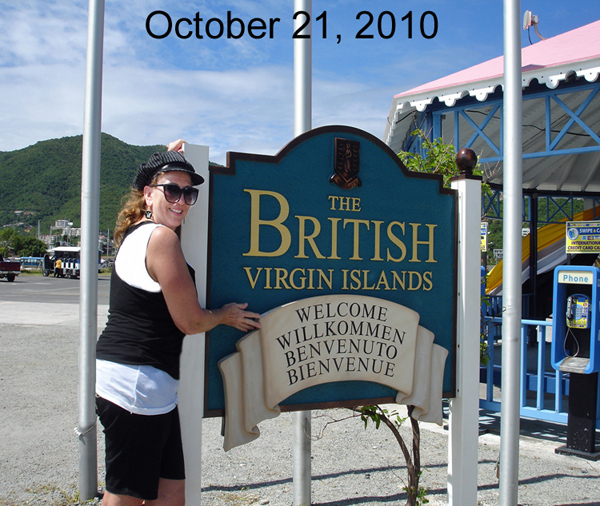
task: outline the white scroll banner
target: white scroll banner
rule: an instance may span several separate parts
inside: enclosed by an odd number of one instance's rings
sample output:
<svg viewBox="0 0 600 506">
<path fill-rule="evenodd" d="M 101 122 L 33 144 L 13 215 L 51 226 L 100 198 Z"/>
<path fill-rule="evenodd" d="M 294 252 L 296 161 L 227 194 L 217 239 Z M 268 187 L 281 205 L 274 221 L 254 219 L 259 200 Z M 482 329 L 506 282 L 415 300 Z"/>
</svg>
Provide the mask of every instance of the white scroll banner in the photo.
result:
<svg viewBox="0 0 600 506">
<path fill-rule="evenodd" d="M 262 328 L 243 337 L 236 344 L 238 351 L 219 361 L 225 389 L 225 416 L 224 445 L 225 451 L 259 438 L 258 424 L 265 419 L 276 417 L 280 412 L 279 403 L 296 393 L 314 385 L 343 381 L 367 381 L 389 386 L 398 392 L 395 402 L 415 406 L 413 417 L 419 420 L 442 423 L 442 394 L 444 365 L 448 351 L 433 343 L 434 334 L 418 325 L 419 314 L 404 306 L 386 300 L 365 296 L 327 295 L 295 301 L 273 310 L 261 316 Z"/>
</svg>

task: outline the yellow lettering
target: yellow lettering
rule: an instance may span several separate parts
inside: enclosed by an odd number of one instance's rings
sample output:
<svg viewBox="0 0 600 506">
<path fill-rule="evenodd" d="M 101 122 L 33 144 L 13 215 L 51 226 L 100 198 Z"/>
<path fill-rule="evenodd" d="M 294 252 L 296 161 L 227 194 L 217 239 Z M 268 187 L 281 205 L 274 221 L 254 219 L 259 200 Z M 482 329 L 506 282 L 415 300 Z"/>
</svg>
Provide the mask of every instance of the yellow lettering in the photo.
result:
<svg viewBox="0 0 600 506">
<path fill-rule="evenodd" d="M 327 258 L 337 260 L 342 258 L 338 256 L 337 246 L 338 232 L 337 225 L 341 218 L 327 218 L 332 222 L 331 231 L 331 255 Z"/>
<path fill-rule="evenodd" d="M 327 285 L 330 290 L 333 289 L 333 274 L 334 270 L 330 269 L 328 270 L 329 276 L 328 276 L 320 269 L 318 269 L 319 275 L 319 290 L 323 289 L 323 287 L 322 283 L 323 281 Z"/>
<path fill-rule="evenodd" d="M 291 244 L 291 235 L 288 228 L 283 224 L 289 214 L 289 204 L 285 197 L 279 193 L 270 191 L 244 189 L 251 195 L 250 247 L 249 252 L 242 254 L 245 256 L 270 257 L 280 256 L 286 253 Z M 259 238 L 261 226 L 272 226 L 281 234 L 281 241 L 279 246 L 275 251 L 265 252 L 260 250 L 260 240 Z M 260 220 L 260 202 L 262 196 L 267 196 L 274 197 L 278 202 L 280 206 L 280 212 L 278 217 L 273 220 Z"/>
<path fill-rule="evenodd" d="M 429 245 L 429 258 L 425 261 L 428 263 L 436 263 L 436 260 L 434 258 L 434 228 L 438 225 L 432 224 L 426 224 L 429 230 L 429 236 L 428 240 L 422 241 L 418 241 L 418 229 L 421 224 L 415 223 L 409 223 L 413 229 L 413 240 L 412 257 L 408 262 L 420 262 L 417 253 L 417 249 L 419 245 Z"/>
<path fill-rule="evenodd" d="M 409 291 L 413 291 L 417 290 L 421 287 L 422 279 L 420 273 L 419 273 L 415 271 L 409 271 L 409 285 L 408 289 Z M 416 276 L 418 282 L 417 285 L 413 284 L 413 281 Z"/>
<path fill-rule="evenodd" d="M 432 272 L 430 271 L 426 271 L 423 275 L 423 290 L 426 291 L 430 291 L 433 287 L 432 276 Z M 424 285 L 427 284 L 427 286 Z"/>
<path fill-rule="evenodd" d="M 375 226 L 374 231 L 374 256 L 370 259 L 373 261 L 383 261 L 380 255 L 381 225 L 385 222 L 381 221 L 376 221 L 372 220 L 372 222 Z"/>
<path fill-rule="evenodd" d="M 351 202 L 350 197 L 340 197 L 339 199 L 340 207 L 339 205 L 339 210 L 344 211 L 350 211 L 350 204 Z"/>
<path fill-rule="evenodd" d="M 317 218 L 309 216 L 296 216 L 299 221 L 299 248 L 298 255 L 294 258 L 309 258 L 305 253 L 305 241 L 307 241 L 316 257 L 317 258 L 322 259 L 326 258 L 319 251 L 315 242 L 314 238 L 318 236 L 321 230 L 321 225 Z M 313 224 L 313 233 L 307 236 L 305 230 L 305 222 L 310 220 Z"/>
<path fill-rule="evenodd" d="M 310 289 L 310 290 L 314 289 L 313 282 L 313 274 L 315 269 L 311 268 L 308 269 L 309 275 L 309 284 L 308 289 Z"/>
<path fill-rule="evenodd" d="M 334 196 L 328 196 L 328 200 L 332 203 L 331 204 L 330 210 L 335 210 L 335 206 L 336 200 L 340 197 Z"/>
<path fill-rule="evenodd" d="M 399 285 L 402 290 L 405 290 L 405 277 L 406 271 L 402 271 L 402 277 L 401 279 L 397 271 L 392 271 L 393 277 L 393 289 L 397 291 Z"/>
<path fill-rule="evenodd" d="M 388 225 L 387 230 L 387 234 L 389 239 L 400 249 L 401 255 L 399 258 L 396 258 L 391 255 L 389 247 L 387 250 L 387 261 L 399 262 L 403 261 L 407 253 L 406 248 L 404 244 L 393 232 L 392 228 L 395 226 L 399 226 L 404 236 L 405 230 L 405 225 L 403 222 L 393 221 Z"/>
<path fill-rule="evenodd" d="M 281 289 L 283 284 L 283 288 L 290 289 L 290 287 L 287 283 L 286 280 L 288 273 L 286 269 L 284 268 L 275 268 L 276 274 L 276 284 L 275 289 Z"/>
<path fill-rule="evenodd" d="M 305 273 L 304 269 L 298 268 L 296 268 L 290 273 L 289 280 L 291 287 L 296 290 L 300 290 L 305 288 L 305 284 L 306 280 Z M 302 284 L 298 285 L 295 282 L 294 277 L 296 273 L 300 273 L 301 275 L 300 279 L 301 283 Z"/>
<path fill-rule="evenodd" d="M 353 224 L 353 236 L 354 240 L 353 255 L 349 260 L 362 260 L 359 254 L 360 252 L 360 243 L 359 239 L 360 231 L 360 224 L 366 225 L 368 231 L 369 229 L 369 220 L 364 220 L 344 219 L 344 229 L 348 223 Z"/>
<path fill-rule="evenodd" d="M 256 275 L 254 279 L 252 279 L 251 272 L 251 267 L 244 267 L 244 271 L 245 270 L 250 283 L 251 284 L 251 288 L 254 289 L 259 277 L 260 273 L 261 272 L 263 268 L 262 267 L 258 267 Z"/>
<path fill-rule="evenodd" d="M 348 288 L 347 279 L 348 269 L 342 269 L 343 277 L 343 281 L 342 288 L 343 290 L 347 290 Z"/>
<path fill-rule="evenodd" d="M 390 287 L 385 274 L 385 271 L 382 271 L 380 275 L 379 279 L 375 288 L 377 290 L 381 290 L 381 286 L 383 285 L 384 286 L 384 290 L 390 290 Z"/>
<path fill-rule="evenodd" d="M 361 212 L 360 202 L 360 198 L 354 197 L 346 197 L 332 196 L 328 196 L 328 200 L 332 203 L 331 204 L 330 210 L 335 210 L 357 212 Z"/>
<path fill-rule="evenodd" d="M 361 286 L 361 282 L 360 277 L 361 271 L 355 269 L 350 272 L 350 276 L 354 284 L 351 284 L 350 288 L 354 290 L 358 290 Z"/>
<path fill-rule="evenodd" d="M 369 270 L 363 270 L 363 287 L 361 287 L 365 290 L 371 290 L 375 289 L 375 285 L 368 286 L 368 276 L 370 272 Z"/>
</svg>

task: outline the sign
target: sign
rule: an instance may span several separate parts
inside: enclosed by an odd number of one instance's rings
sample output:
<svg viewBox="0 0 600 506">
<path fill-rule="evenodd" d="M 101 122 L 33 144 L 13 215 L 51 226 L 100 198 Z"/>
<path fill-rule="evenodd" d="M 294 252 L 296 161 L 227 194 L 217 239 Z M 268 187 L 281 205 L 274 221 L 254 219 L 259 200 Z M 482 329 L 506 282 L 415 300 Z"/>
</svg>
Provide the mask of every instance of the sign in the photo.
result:
<svg viewBox="0 0 600 506">
<path fill-rule="evenodd" d="M 493 252 L 494 258 L 497 259 L 502 259 L 503 257 L 503 249 L 494 249 Z"/>
<path fill-rule="evenodd" d="M 563 284 L 578 284 L 593 285 L 593 273 L 588 271 L 564 270 L 558 270 L 557 277 L 557 282 Z"/>
<path fill-rule="evenodd" d="M 305 299 L 288 304 L 264 315 L 261 320 L 262 328 L 243 337 L 237 344 L 237 352 L 219 362 L 226 389 L 225 450 L 251 441 L 259 435 L 258 422 L 279 415 L 279 403 L 306 388 L 333 382 L 350 381 L 369 381 L 388 386 L 397 392 L 396 402 L 415 406 L 413 417 L 420 420 L 442 423 L 442 378 L 447 350 L 433 343 L 434 335 L 419 325 L 419 316 L 415 311 L 389 301 L 370 297 L 351 295 L 328 295 Z"/>
<path fill-rule="evenodd" d="M 566 253 L 600 253 L 600 222 L 566 222 Z"/>
<path fill-rule="evenodd" d="M 238 153 L 228 153 L 228 167 L 211 167 L 210 226 L 208 307 L 219 307 L 231 301 L 248 302 L 251 311 L 266 314 L 289 304 L 301 304 L 314 297 L 345 296 L 348 304 L 353 296 L 381 299 L 404 307 L 419 315 L 419 325 L 433 334 L 436 344 L 448 350 L 443 379 L 443 390 L 446 397 L 454 396 L 454 353 L 456 326 L 456 191 L 444 188 L 438 176 L 407 171 L 397 156 L 382 142 L 368 133 L 353 128 L 336 126 L 314 129 L 296 138 L 275 156 Z M 357 398 L 371 403 L 393 401 L 399 392 L 392 386 L 350 375 L 345 380 L 312 385 L 295 391 L 277 404 L 283 410 L 356 405 Z M 225 408 L 225 396 L 219 362 L 238 351 L 236 344 L 244 335 L 228 326 L 217 326 L 207 336 L 206 416 L 221 416 Z M 312 344 L 321 339 L 322 347 L 347 345 L 359 342 L 358 323 L 344 335 L 345 327 L 335 319 L 323 322 L 328 339 L 315 337 L 324 329 L 317 326 Z M 304 367 L 304 351 L 314 350 L 309 347 L 295 350 L 298 367 L 285 370 L 285 382 L 298 378 L 297 385 L 309 384 L 300 379 L 315 371 Z M 296 327 L 284 327 L 279 336 L 284 342 L 287 333 L 303 328 L 298 321 Z M 363 316 L 363 330 L 367 328 L 369 317 Z M 379 359 L 385 359 L 385 348 L 381 348 Z M 353 367 L 342 352 L 346 367 Z M 293 360 L 284 353 L 280 360 Z"/>
<path fill-rule="evenodd" d="M 481 251 L 483 252 L 487 252 L 487 235 L 488 223 L 486 222 L 481 222 Z"/>
</svg>

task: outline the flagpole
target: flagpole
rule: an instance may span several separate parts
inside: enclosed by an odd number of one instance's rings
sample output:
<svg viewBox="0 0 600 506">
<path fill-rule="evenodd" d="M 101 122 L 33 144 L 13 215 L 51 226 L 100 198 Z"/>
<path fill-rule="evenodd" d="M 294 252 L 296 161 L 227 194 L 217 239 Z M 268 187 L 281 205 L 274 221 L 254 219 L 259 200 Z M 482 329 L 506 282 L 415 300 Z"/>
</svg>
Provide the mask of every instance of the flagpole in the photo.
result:
<svg viewBox="0 0 600 506">
<path fill-rule="evenodd" d="M 91 500 L 97 495 L 97 439 L 95 405 L 95 344 L 97 339 L 98 263 L 99 207 L 101 123 L 103 42 L 104 14 L 104 0 L 89 0 L 88 29 L 82 158 L 81 226 L 82 232 L 80 270 L 81 275 L 80 294 L 79 384 L 79 407 L 77 432 L 79 436 L 79 500 Z"/>
<path fill-rule="evenodd" d="M 520 0 L 504 0 L 504 56 L 503 143 L 504 149 L 503 161 L 504 227 L 503 236 L 504 250 L 502 351 L 501 418 L 501 428 L 499 502 L 500 506 L 516 506 L 518 501 L 519 434 L 520 430 L 520 359 L 521 321 L 522 219 L 522 81 L 521 69 Z"/>
<path fill-rule="evenodd" d="M 312 75 L 312 48 L 311 31 L 310 24 L 301 33 L 309 35 L 309 38 L 294 38 L 294 137 L 298 136 L 312 128 L 311 121 L 312 105 L 311 101 L 312 89 L 311 83 Z M 293 423 L 293 506 L 309 506 L 311 502 L 311 442 L 310 438 L 311 430 L 311 411 L 300 411 L 292 413 Z M 294 14 L 303 11 L 312 17 L 312 0 L 294 0 Z M 294 31 L 298 30 L 305 19 L 303 15 L 297 15 L 294 21 Z"/>
</svg>

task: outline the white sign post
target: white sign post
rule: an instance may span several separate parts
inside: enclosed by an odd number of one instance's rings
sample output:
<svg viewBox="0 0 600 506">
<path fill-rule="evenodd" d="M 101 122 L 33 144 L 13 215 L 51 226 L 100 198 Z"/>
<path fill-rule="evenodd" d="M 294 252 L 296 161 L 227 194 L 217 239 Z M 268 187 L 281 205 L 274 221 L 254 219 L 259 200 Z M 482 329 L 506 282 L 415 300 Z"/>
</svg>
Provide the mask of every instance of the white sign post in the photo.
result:
<svg viewBox="0 0 600 506">
<path fill-rule="evenodd" d="M 477 231 L 480 227 L 481 179 L 472 179 L 467 176 L 458 178 L 452 182 L 452 188 L 459 191 L 459 204 L 458 297 L 457 308 L 458 312 L 456 362 L 456 397 L 450 400 L 449 437 L 448 504 L 452 506 L 475 506 L 477 502 L 478 432 L 479 414 L 479 385 L 480 343 L 479 326 L 480 304 L 480 248 Z"/>
<path fill-rule="evenodd" d="M 186 505 L 191 506 L 201 505 L 201 472 L 202 420 L 204 409 L 204 366 L 205 334 L 189 335 L 184 339 L 181 360 L 181 373 L 179 393 L 179 405 L 186 472 Z M 186 260 L 195 270 L 198 299 L 202 306 L 206 307 L 208 241 L 209 177 L 209 149 L 205 146 L 185 144 L 185 157 L 192 163 L 197 173 L 204 177 L 205 183 L 199 187 L 200 191 L 198 201 L 190 210 L 182 227 L 182 247 Z"/>
</svg>

